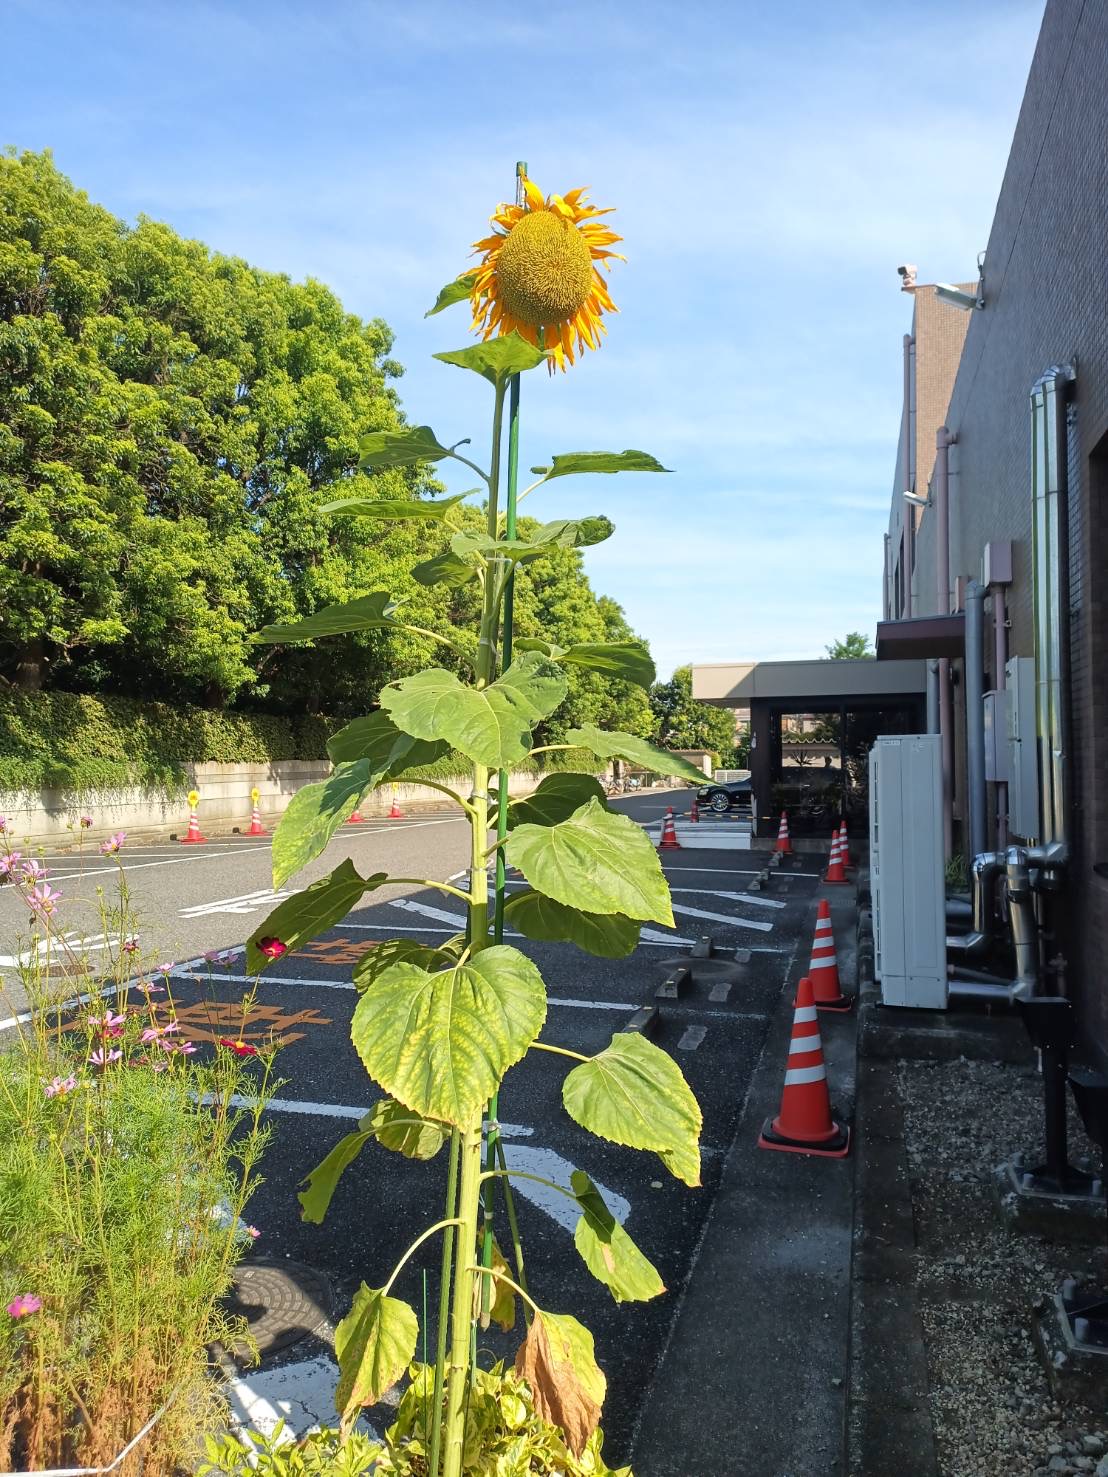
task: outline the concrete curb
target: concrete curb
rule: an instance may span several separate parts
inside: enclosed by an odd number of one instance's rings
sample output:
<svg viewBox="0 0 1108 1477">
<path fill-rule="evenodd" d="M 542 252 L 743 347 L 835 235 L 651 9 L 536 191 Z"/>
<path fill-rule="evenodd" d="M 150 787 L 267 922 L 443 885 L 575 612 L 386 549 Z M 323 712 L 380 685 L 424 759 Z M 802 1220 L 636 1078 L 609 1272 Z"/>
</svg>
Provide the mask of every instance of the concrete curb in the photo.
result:
<svg viewBox="0 0 1108 1477">
<path fill-rule="evenodd" d="M 726 1163 L 700 1247 L 655 1376 L 634 1443 L 632 1465 L 653 1477 L 689 1477 L 690 1473 L 724 1472 L 730 1477 L 840 1477 L 844 1473 L 854 1173 L 855 1155 L 839 1160 L 761 1151 L 756 1142 L 764 1119 L 778 1110 L 792 1021 L 793 985 L 807 966 L 806 939 L 792 960 Z M 821 1014 L 820 1025 L 835 1115 L 850 1119 L 855 1091 L 855 1029 L 852 1017 Z M 854 889 L 830 889 L 811 898 L 813 922 L 819 896 L 830 895 L 842 981 L 849 988 L 854 979 L 853 925 Z"/>
</svg>

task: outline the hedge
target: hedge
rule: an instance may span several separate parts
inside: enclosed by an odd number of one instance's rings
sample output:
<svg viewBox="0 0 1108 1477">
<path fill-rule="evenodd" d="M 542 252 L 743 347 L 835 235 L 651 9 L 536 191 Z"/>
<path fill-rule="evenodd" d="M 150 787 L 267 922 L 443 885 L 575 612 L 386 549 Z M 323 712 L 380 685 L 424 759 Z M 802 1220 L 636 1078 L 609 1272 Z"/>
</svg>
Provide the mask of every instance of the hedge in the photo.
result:
<svg viewBox="0 0 1108 1477">
<path fill-rule="evenodd" d="M 186 780 L 185 765 L 206 762 L 263 764 L 283 760 L 319 760 L 326 757 L 326 739 L 346 721 L 319 716 L 291 717 L 218 711 L 57 692 L 28 694 L 0 691 L 0 793 L 56 788 L 78 795 L 132 787 L 179 790 Z M 525 761 L 517 768 L 540 771 L 577 767 L 594 770 L 598 762 L 583 751 L 554 751 L 535 761 Z M 468 771 L 468 760 L 447 756 L 415 773 L 428 778 L 446 778 Z"/>
</svg>

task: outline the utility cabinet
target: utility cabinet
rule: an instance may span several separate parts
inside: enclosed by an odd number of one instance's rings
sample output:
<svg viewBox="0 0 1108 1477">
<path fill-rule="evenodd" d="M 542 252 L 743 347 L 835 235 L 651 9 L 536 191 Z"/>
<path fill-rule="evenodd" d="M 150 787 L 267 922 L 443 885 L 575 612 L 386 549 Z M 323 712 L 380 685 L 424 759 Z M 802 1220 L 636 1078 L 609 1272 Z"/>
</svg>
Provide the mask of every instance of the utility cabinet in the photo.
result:
<svg viewBox="0 0 1108 1477">
<path fill-rule="evenodd" d="M 1013 656 L 1005 663 L 1005 673 L 1008 752 L 1008 826 L 1014 835 L 1024 840 L 1037 840 L 1041 834 L 1040 817 L 1034 658 Z"/>
<path fill-rule="evenodd" d="M 875 970 L 885 1005 L 917 1008 L 946 1009 L 947 980 L 941 740 L 938 734 L 879 737 L 870 751 L 869 763 L 871 884 L 875 943 Z"/>
</svg>

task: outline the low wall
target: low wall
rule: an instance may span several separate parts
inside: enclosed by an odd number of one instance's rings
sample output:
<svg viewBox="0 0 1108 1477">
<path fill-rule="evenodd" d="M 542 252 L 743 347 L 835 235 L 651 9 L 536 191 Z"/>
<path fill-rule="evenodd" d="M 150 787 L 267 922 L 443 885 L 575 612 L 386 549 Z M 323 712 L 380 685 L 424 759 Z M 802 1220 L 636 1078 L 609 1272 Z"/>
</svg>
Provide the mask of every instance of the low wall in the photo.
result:
<svg viewBox="0 0 1108 1477">
<path fill-rule="evenodd" d="M 108 792 L 76 802 L 66 792 L 52 789 L 0 794 L 0 811 L 11 839 L 53 844 L 73 841 L 82 815 L 91 816 L 94 825 L 83 834 L 92 843 L 120 829 L 130 836 L 183 835 L 187 827 L 188 807 L 184 792 L 137 789 Z M 202 832 L 215 835 L 247 830 L 251 818 L 251 789 L 257 786 L 262 823 L 270 830 L 299 788 L 327 777 L 331 768 L 328 760 L 315 761 L 281 761 L 265 764 L 200 763 L 188 768 L 189 784 L 200 793 L 198 812 Z M 441 810 L 450 802 L 439 792 L 414 783 L 399 782 L 394 789 L 389 784 L 368 796 L 359 809 L 364 816 L 383 816 L 389 811 L 394 795 L 405 814 Z M 510 777 L 510 793 L 515 796 L 531 793 L 542 776 L 520 772 Z M 470 777 L 440 780 L 463 795 L 469 794 Z"/>
</svg>

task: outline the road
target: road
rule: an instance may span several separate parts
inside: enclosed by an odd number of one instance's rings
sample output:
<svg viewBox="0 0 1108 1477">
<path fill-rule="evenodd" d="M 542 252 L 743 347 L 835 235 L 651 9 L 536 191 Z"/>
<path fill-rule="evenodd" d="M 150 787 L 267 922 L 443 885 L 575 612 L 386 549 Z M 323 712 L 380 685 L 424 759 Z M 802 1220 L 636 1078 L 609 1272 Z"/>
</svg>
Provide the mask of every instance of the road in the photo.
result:
<svg viewBox="0 0 1108 1477">
<path fill-rule="evenodd" d="M 519 1180 L 521 1222 L 532 1294 L 551 1310 L 577 1313 L 591 1328 L 610 1384 L 604 1419 L 609 1463 L 625 1462 L 644 1395 L 696 1257 L 697 1245 L 768 1025 L 798 953 L 810 939 L 817 879 L 814 870 L 783 870 L 765 892 L 746 893 L 761 861 L 749 852 L 685 849 L 662 852 L 680 929 L 651 928 L 628 960 L 598 960 L 570 948 L 511 938 L 543 970 L 551 1005 L 544 1039 L 586 1054 L 600 1051 L 705 933 L 722 946 L 750 951 L 748 962 L 699 981 L 689 997 L 664 1002 L 655 1041 L 679 1060 L 704 1111 L 702 1187 L 692 1191 L 665 1173 L 657 1159 L 591 1139 L 560 1108 L 563 1059 L 536 1052 L 507 1074 L 499 1106 L 510 1166 L 567 1183 L 571 1167 L 584 1167 L 603 1188 L 610 1206 L 658 1268 L 669 1291 L 651 1304 L 616 1304 L 584 1268 L 572 1244 L 573 1207 L 554 1193 Z M 379 1095 L 351 1048 L 348 1032 L 355 1001 L 351 965 L 374 942 L 399 934 L 430 941 L 459 930 L 460 903 L 406 883 L 381 890 L 330 933 L 270 966 L 258 987 L 258 1032 L 277 1031 L 288 1043 L 278 1059 L 282 1085 L 270 1115 L 274 1133 L 250 1216 L 261 1231 L 258 1254 L 293 1258 L 328 1273 L 339 1290 L 339 1311 L 359 1279 L 380 1287 L 405 1247 L 441 1212 L 443 1156 L 428 1164 L 411 1163 L 374 1146 L 345 1175 L 322 1227 L 301 1222 L 295 1187 Z M 172 987 L 187 1034 L 200 1043 L 224 1035 L 245 987 L 240 946 L 273 905 L 269 843 L 236 838 L 192 849 L 169 845 L 125 849 L 120 858 L 147 961 L 192 961 L 213 950 L 238 950 L 230 960 L 176 968 Z M 448 814 L 344 828 L 320 861 L 290 884 L 300 887 L 349 855 L 361 872 L 447 879 L 467 860 L 467 828 Z M 90 937 L 103 958 L 95 891 L 118 880 L 115 866 L 69 855 L 48 858 L 51 882 L 63 892 L 65 927 Z M 431 1247 L 400 1276 L 395 1291 L 421 1308 L 425 1270 L 433 1308 L 438 1254 Z M 0 956 L 13 960 L 24 911 L 8 889 L 0 891 Z M 613 802 L 641 824 L 657 819 L 676 795 L 650 793 Z M 494 1332 L 482 1344 L 509 1358 L 518 1340 Z M 0 962 L 10 987 L 13 968 Z"/>
</svg>

